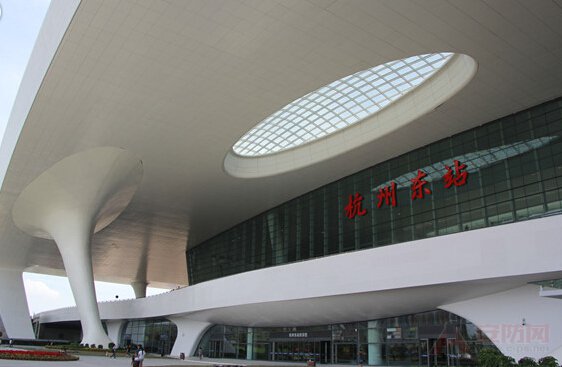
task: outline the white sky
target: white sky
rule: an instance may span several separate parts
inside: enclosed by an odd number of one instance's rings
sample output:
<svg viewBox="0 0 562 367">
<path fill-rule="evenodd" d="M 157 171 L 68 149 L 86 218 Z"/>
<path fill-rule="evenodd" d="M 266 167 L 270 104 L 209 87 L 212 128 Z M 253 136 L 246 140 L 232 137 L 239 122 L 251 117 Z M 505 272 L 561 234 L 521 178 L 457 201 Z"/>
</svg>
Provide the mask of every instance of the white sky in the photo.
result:
<svg viewBox="0 0 562 367">
<path fill-rule="evenodd" d="M 5 129 L 20 83 L 31 53 L 33 46 L 49 4 L 51 0 L 0 0 L 1 11 L 0 22 L 0 136 L 3 136 Z M 32 273 L 24 273 L 24 281 L 29 308 L 31 314 L 62 307 L 75 306 L 69 283 L 66 277 L 51 276 Z M 115 300 L 116 295 L 121 299 L 135 298 L 132 286 L 101 282 L 95 282 L 97 301 Z M 147 288 L 147 295 L 154 295 L 168 290 L 153 288 Z"/>
</svg>

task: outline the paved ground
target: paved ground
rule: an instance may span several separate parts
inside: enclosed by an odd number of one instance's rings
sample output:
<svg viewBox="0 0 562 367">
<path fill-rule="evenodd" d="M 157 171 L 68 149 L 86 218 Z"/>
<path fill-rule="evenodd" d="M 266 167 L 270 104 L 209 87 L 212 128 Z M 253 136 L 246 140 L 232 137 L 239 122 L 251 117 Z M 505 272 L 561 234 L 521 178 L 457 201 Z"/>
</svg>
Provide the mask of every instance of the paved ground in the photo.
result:
<svg viewBox="0 0 562 367">
<path fill-rule="evenodd" d="M 278 367 L 282 366 L 297 367 L 306 367 L 305 362 L 297 363 L 278 362 L 264 361 L 255 361 L 220 359 L 210 359 L 204 358 L 202 361 L 197 358 L 189 358 L 185 360 L 153 357 L 145 359 L 143 367 L 161 366 L 162 367 L 182 366 L 203 367 L 208 367 L 216 365 L 226 366 L 233 365 L 239 366 L 243 365 L 252 366 L 267 366 Z M 120 357 L 113 359 L 103 356 L 80 356 L 80 361 L 64 362 L 23 361 L 6 360 L 0 359 L 0 367 L 41 367 L 45 366 L 52 367 L 100 367 L 104 366 L 113 367 L 130 367 L 132 360 L 128 357 Z M 334 365 L 322 365 L 322 367 L 345 367 Z M 6 346 L 0 346 L 1 348 Z"/>
</svg>

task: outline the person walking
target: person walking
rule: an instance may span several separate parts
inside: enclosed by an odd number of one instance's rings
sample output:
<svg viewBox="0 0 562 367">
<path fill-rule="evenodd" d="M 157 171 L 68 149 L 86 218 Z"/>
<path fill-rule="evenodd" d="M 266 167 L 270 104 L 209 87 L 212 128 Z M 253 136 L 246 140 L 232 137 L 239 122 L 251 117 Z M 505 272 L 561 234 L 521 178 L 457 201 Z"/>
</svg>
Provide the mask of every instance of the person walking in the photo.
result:
<svg viewBox="0 0 562 367">
<path fill-rule="evenodd" d="M 140 344 L 137 346 L 137 350 L 136 355 L 133 361 L 138 363 L 138 367 L 142 367 L 143 365 L 143 361 L 145 356 L 145 352 L 141 344 Z"/>
<path fill-rule="evenodd" d="M 112 353 L 111 358 L 117 359 L 116 358 L 116 352 L 118 347 L 115 343 L 112 347 Z"/>
</svg>

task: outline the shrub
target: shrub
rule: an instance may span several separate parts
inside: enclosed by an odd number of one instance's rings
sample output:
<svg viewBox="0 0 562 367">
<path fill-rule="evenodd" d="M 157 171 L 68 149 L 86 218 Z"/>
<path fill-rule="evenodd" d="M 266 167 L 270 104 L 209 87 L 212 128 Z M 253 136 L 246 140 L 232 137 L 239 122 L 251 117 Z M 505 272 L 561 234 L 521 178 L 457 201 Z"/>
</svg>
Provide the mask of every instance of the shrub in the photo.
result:
<svg viewBox="0 0 562 367">
<path fill-rule="evenodd" d="M 103 349 L 103 344 L 102 346 L 101 344 L 96 347 L 99 349 Z"/>
<path fill-rule="evenodd" d="M 94 348 L 96 348 L 96 344 L 95 343 L 91 343 L 93 344 L 90 344 L 90 348 L 96 349 Z"/>
<path fill-rule="evenodd" d="M 500 367 L 502 360 L 503 355 L 497 350 L 492 348 L 485 348 L 480 351 L 478 355 L 478 363 L 480 367 Z"/>
<path fill-rule="evenodd" d="M 115 346 L 115 343 L 111 342 L 108 344 L 108 347 L 110 350 L 114 348 L 113 347 Z"/>
<path fill-rule="evenodd" d="M 538 362 L 539 366 L 544 367 L 558 367 L 558 363 L 557 359 L 551 356 L 546 356 L 538 360 Z"/>
<path fill-rule="evenodd" d="M 513 367 L 517 365 L 515 361 L 512 357 L 503 355 L 499 350 L 492 348 L 485 348 L 480 351 L 478 355 L 478 365 L 481 367 Z"/>
<path fill-rule="evenodd" d="M 517 364 L 514 358 L 509 356 L 502 355 L 500 361 L 500 367 L 512 367 L 517 365 Z"/>
<path fill-rule="evenodd" d="M 523 357 L 518 361 L 518 365 L 521 367 L 534 367 L 538 366 L 537 362 L 532 358 L 530 357 Z"/>
<path fill-rule="evenodd" d="M 0 359 L 19 360 L 27 360 L 50 361 L 74 361 L 80 359 L 76 356 L 60 352 L 33 350 L 35 351 L 19 350 L 0 350 Z"/>
</svg>

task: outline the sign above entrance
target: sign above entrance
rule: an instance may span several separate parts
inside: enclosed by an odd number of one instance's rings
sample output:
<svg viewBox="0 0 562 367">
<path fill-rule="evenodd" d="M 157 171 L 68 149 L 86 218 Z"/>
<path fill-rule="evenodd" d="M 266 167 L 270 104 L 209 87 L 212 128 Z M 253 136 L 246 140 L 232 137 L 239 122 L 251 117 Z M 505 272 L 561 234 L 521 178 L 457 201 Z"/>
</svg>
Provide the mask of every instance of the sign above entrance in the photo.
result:
<svg viewBox="0 0 562 367">
<path fill-rule="evenodd" d="M 442 177 L 444 183 L 444 187 L 448 189 L 454 186 L 459 187 L 467 183 L 468 176 L 467 165 L 455 159 L 453 168 L 445 164 L 446 172 Z M 411 191 L 411 200 L 422 199 L 426 196 L 433 194 L 427 185 L 430 182 L 426 180 L 427 173 L 418 168 L 417 174 L 414 178 L 410 179 L 411 183 L 410 187 Z M 377 202 L 377 209 L 384 205 L 395 207 L 397 206 L 396 190 L 397 186 L 393 180 L 389 185 L 384 186 L 378 189 L 376 196 Z M 353 195 L 349 195 L 347 205 L 343 208 L 347 218 L 352 219 L 358 216 L 363 216 L 367 214 L 367 209 L 362 207 L 364 198 L 358 191 Z"/>
<path fill-rule="evenodd" d="M 306 332 L 293 332 L 288 334 L 288 336 L 291 338 L 306 338 L 308 337 L 308 333 Z"/>
</svg>

